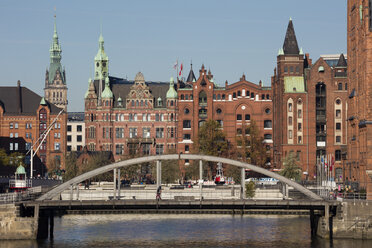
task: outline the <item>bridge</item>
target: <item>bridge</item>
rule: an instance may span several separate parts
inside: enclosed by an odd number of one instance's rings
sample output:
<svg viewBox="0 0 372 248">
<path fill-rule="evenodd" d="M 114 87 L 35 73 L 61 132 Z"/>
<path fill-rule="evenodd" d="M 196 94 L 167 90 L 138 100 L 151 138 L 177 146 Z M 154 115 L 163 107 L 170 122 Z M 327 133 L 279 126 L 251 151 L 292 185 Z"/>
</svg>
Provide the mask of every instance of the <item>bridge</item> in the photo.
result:
<svg viewBox="0 0 372 248">
<path fill-rule="evenodd" d="M 327 201 L 308 189 L 297 183 L 276 173 L 264 169 L 251 164 L 230 159 L 213 156 L 194 154 L 170 154 L 166 155 L 149 156 L 131 159 L 110 164 L 78 176 L 56 187 L 33 201 L 21 202 L 20 207 L 21 217 L 32 217 L 38 220 L 38 238 L 47 238 L 49 232 L 49 237 L 53 237 L 54 214 L 78 213 L 87 213 L 90 211 L 105 211 L 127 213 L 135 211 L 147 211 L 155 213 L 169 213 L 176 212 L 205 213 L 209 211 L 216 213 L 238 213 L 243 214 L 250 210 L 297 210 L 308 211 L 310 218 L 311 234 L 315 235 L 317 232 L 318 221 L 323 218 L 323 226 L 327 233 L 325 236 L 332 236 L 332 217 L 336 211 L 340 203 Z M 117 178 L 120 178 L 120 170 L 132 165 L 152 162 L 156 162 L 157 168 L 157 185 L 161 185 L 161 160 L 184 160 L 199 160 L 200 178 L 202 180 L 202 172 L 203 162 L 209 161 L 214 162 L 220 162 L 241 168 L 241 178 L 243 183 L 245 180 L 245 169 L 249 169 L 269 177 L 277 179 L 285 185 L 288 185 L 307 196 L 308 200 L 296 201 L 287 199 L 279 200 L 254 200 L 245 198 L 244 189 L 244 184 L 240 184 L 241 199 L 214 199 L 177 198 L 165 200 L 156 200 L 154 195 L 153 199 L 142 200 L 136 199 L 122 199 L 116 195 L 116 191 L 120 196 L 120 187 L 117 188 Z M 61 194 L 65 191 L 70 191 L 72 196 L 74 188 L 80 183 L 93 177 L 110 171 L 114 171 L 114 179 L 113 196 L 111 199 L 97 200 L 74 200 L 71 196 L 69 200 L 61 200 Z"/>
</svg>

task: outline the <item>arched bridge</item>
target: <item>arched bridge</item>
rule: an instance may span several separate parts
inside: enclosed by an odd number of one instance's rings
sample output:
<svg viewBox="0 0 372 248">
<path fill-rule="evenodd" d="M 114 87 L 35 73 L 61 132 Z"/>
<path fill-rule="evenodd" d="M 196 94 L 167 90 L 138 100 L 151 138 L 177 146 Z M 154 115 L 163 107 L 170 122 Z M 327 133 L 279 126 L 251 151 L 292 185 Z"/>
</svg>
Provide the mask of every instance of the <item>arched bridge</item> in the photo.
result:
<svg viewBox="0 0 372 248">
<path fill-rule="evenodd" d="M 131 165 L 144 163 L 165 160 L 198 160 L 214 162 L 220 162 L 228 164 L 242 168 L 247 169 L 260 173 L 269 177 L 274 178 L 290 186 L 299 191 L 307 196 L 311 199 L 316 200 L 323 200 L 321 197 L 299 184 L 293 181 L 278 174 L 256 166 L 248 163 L 220 157 L 204 155 L 194 154 L 169 154 L 167 155 L 147 156 L 145 157 L 135 158 L 122 161 L 107 165 L 88 172 L 78 176 L 62 184 L 46 193 L 37 199 L 37 201 L 49 200 L 57 196 L 72 186 L 98 175 L 111 171 L 115 169 L 123 168 L 127 167 Z"/>
</svg>

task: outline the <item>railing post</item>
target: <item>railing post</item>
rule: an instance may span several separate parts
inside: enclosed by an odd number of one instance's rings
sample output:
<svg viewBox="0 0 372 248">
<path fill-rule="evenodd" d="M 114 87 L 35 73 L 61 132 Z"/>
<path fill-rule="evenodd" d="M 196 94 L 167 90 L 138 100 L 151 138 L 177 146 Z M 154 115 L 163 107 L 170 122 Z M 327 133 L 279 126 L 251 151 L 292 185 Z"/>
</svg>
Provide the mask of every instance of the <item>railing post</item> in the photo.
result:
<svg viewBox="0 0 372 248">
<path fill-rule="evenodd" d="M 245 168 L 241 168 L 241 199 L 245 199 Z"/>
<path fill-rule="evenodd" d="M 120 176 L 121 172 L 120 167 L 118 170 L 118 198 L 120 201 L 120 197 L 121 183 L 121 174 Z"/>
<path fill-rule="evenodd" d="M 113 199 L 116 199 L 116 189 L 117 185 L 116 180 L 117 169 L 114 169 L 113 174 L 114 174 L 113 177 L 113 185 L 114 183 L 113 188 Z"/>
<path fill-rule="evenodd" d="M 157 188 L 158 190 L 159 186 L 161 186 L 161 161 L 159 160 L 157 160 L 156 167 L 156 182 Z"/>
<path fill-rule="evenodd" d="M 77 191 L 76 196 L 76 200 L 79 200 L 79 184 L 80 183 L 76 184 L 76 188 L 77 186 L 76 191 Z"/>
<path fill-rule="evenodd" d="M 70 201 L 74 200 L 73 199 L 73 184 L 71 184 L 70 189 Z"/>
</svg>

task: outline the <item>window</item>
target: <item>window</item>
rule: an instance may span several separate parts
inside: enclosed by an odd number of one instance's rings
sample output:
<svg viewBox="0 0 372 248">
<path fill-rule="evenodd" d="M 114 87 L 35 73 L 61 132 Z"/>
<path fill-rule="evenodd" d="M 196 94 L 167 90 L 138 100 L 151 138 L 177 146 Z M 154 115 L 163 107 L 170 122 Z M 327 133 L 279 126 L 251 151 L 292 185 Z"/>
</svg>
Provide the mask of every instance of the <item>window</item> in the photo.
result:
<svg viewBox="0 0 372 248">
<path fill-rule="evenodd" d="M 236 98 L 236 93 L 234 91 L 233 96 L 233 98 Z"/>
<path fill-rule="evenodd" d="M 88 134 L 88 138 L 95 138 L 95 127 L 90 127 L 89 130 Z"/>
<path fill-rule="evenodd" d="M 15 133 L 14 136 L 16 138 L 18 138 L 18 133 Z"/>
<path fill-rule="evenodd" d="M 181 94 L 181 100 L 184 100 L 184 96 L 185 95 Z"/>
<path fill-rule="evenodd" d="M 335 150 L 335 161 L 341 161 L 341 150 Z"/>
<path fill-rule="evenodd" d="M 81 151 L 82 150 L 82 146 L 81 145 L 77 145 L 77 151 Z"/>
<path fill-rule="evenodd" d="M 189 152 L 189 149 L 190 151 L 189 145 L 185 145 L 185 152 Z"/>
<path fill-rule="evenodd" d="M 205 91 L 201 91 L 199 95 L 199 105 L 203 105 L 203 106 L 207 105 L 207 95 Z"/>
<path fill-rule="evenodd" d="M 137 128 L 129 128 L 129 132 L 130 138 L 136 138 L 137 136 Z"/>
<path fill-rule="evenodd" d="M 72 129 L 71 125 L 68 125 L 67 127 L 67 131 L 70 132 L 72 131 Z"/>
<path fill-rule="evenodd" d="M 163 154 L 164 150 L 164 145 L 162 144 L 156 144 L 156 155 L 159 155 Z"/>
<path fill-rule="evenodd" d="M 288 72 L 288 67 L 286 65 L 284 68 L 284 72 Z"/>
<path fill-rule="evenodd" d="M 347 90 L 347 83 L 345 83 L 345 90 Z"/>
<path fill-rule="evenodd" d="M 155 116 L 155 121 L 160 121 L 160 114 L 157 113 Z"/>
<path fill-rule="evenodd" d="M 116 152 L 116 155 L 121 155 L 125 153 L 123 153 L 124 151 L 124 145 L 120 144 L 116 144 L 116 150 L 115 148 Z"/>
<path fill-rule="evenodd" d="M 254 98 L 255 95 L 253 91 L 251 94 L 251 98 Z"/>
<path fill-rule="evenodd" d="M 300 131 L 301 133 L 302 129 L 302 123 L 298 123 L 298 131 Z"/>
<path fill-rule="evenodd" d="M 59 142 L 55 142 L 54 145 L 54 150 L 59 151 L 60 149 L 60 143 Z"/>
<path fill-rule="evenodd" d="M 189 100 L 189 95 L 185 95 L 185 100 Z"/>
<path fill-rule="evenodd" d="M 288 111 L 291 112 L 292 112 L 292 103 L 289 103 L 288 106 Z"/>
<path fill-rule="evenodd" d="M 294 118 L 290 117 L 288 119 L 288 125 L 291 125 L 289 126 L 293 125 L 293 119 Z"/>
<path fill-rule="evenodd" d="M 14 149 L 16 152 L 19 148 L 18 147 L 18 143 L 14 143 Z"/>
<path fill-rule="evenodd" d="M 67 137 L 67 141 L 70 142 L 71 142 L 72 138 L 71 135 L 68 135 Z"/>
<path fill-rule="evenodd" d="M 175 137 L 176 128 L 171 127 L 173 128 L 168 128 L 168 138 L 172 138 Z"/>
<path fill-rule="evenodd" d="M 13 138 L 14 137 L 13 133 L 10 133 L 10 138 Z"/>
<path fill-rule="evenodd" d="M 223 120 L 217 120 L 218 123 L 220 127 L 223 127 Z"/>
<path fill-rule="evenodd" d="M 118 138 L 124 138 L 124 128 L 116 128 L 115 131 L 116 132 L 115 137 Z"/>
<path fill-rule="evenodd" d="M 216 111 L 217 114 L 221 114 L 222 112 L 222 111 L 219 107 Z"/>
<path fill-rule="evenodd" d="M 31 148 L 31 143 L 27 142 L 25 146 L 26 151 L 27 150 L 30 150 Z"/>
<path fill-rule="evenodd" d="M 338 90 L 343 90 L 343 86 L 342 83 L 338 83 Z"/>
<path fill-rule="evenodd" d="M 143 155 L 150 155 L 150 152 L 151 144 L 143 144 L 142 147 L 142 151 Z"/>
<path fill-rule="evenodd" d="M 270 120 L 264 120 L 264 128 L 272 128 L 272 121 Z"/>
<path fill-rule="evenodd" d="M 17 129 L 18 129 L 18 123 L 16 123 L 18 122 L 14 123 L 14 128 Z"/>
<path fill-rule="evenodd" d="M 9 150 L 12 151 L 13 151 L 13 143 L 9 143 L 10 147 L 9 145 Z"/>
<path fill-rule="evenodd" d="M 341 130 L 341 123 L 336 123 L 336 130 L 339 130 L 337 131 Z"/>
<path fill-rule="evenodd" d="M 191 134 L 184 134 L 183 137 L 184 140 L 191 140 Z"/>
<path fill-rule="evenodd" d="M 237 96 L 241 96 L 241 92 L 239 90 L 237 93 Z"/>
<path fill-rule="evenodd" d="M 185 114 L 189 114 L 190 110 L 187 108 L 185 108 L 184 111 Z"/>
<path fill-rule="evenodd" d="M 156 138 L 163 138 L 164 136 L 164 128 L 156 128 Z"/>
<path fill-rule="evenodd" d="M 77 135 L 77 142 L 82 142 L 82 135 Z"/>
<path fill-rule="evenodd" d="M 191 128 L 191 121 L 189 120 L 184 120 L 183 123 L 183 128 Z"/>
<path fill-rule="evenodd" d="M 265 94 L 262 94 L 261 97 L 263 101 L 265 98 Z"/>
<path fill-rule="evenodd" d="M 341 136 L 336 136 L 336 143 L 341 143 Z"/>
<path fill-rule="evenodd" d="M 302 118 L 302 110 L 300 108 L 298 111 L 298 114 L 297 118 Z"/>
<path fill-rule="evenodd" d="M 293 130 L 289 130 L 289 139 L 292 139 L 293 138 L 292 131 Z"/>
<path fill-rule="evenodd" d="M 143 133 L 143 138 L 150 138 L 150 128 L 144 128 L 142 129 Z"/>
<path fill-rule="evenodd" d="M 293 66 L 290 66 L 290 73 L 293 73 Z"/>
<path fill-rule="evenodd" d="M 251 119 L 250 114 L 245 114 L 245 120 L 248 121 Z"/>
<path fill-rule="evenodd" d="M 225 100 L 225 94 L 222 94 L 222 100 Z"/>
<path fill-rule="evenodd" d="M 270 98 L 269 94 L 266 94 L 266 99 L 269 100 Z"/>
<path fill-rule="evenodd" d="M 337 105 L 341 104 L 341 100 L 339 99 L 337 99 L 336 102 Z"/>
<path fill-rule="evenodd" d="M 296 66 L 296 72 L 298 73 L 300 70 L 299 66 Z"/>
<path fill-rule="evenodd" d="M 302 144 L 302 136 L 298 136 L 298 144 Z"/>
<path fill-rule="evenodd" d="M 242 134 L 242 129 L 240 128 L 237 129 L 237 134 L 240 135 Z"/>
<path fill-rule="evenodd" d="M 341 110 L 336 110 L 336 118 L 341 118 Z"/>
<path fill-rule="evenodd" d="M 264 134 L 264 139 L 267 140 L 272 140 L 272 134 Z"/>
<path fill-rule="evenodd" d="M 237 114 L 237 115 L 236 119 L 241 121 L 242 119 L 242 115 L 241 114 Z"/>
<path fill-rule="evenodd" d="M 69 144 L 67 147 L 67 151 L 69 152 L 72 151 L 72 148 Z"/>
<path fill-rule="evenodd" d="M 82 132 L 82 125 L 77 125 L 77 132 Z"/>
</svg>

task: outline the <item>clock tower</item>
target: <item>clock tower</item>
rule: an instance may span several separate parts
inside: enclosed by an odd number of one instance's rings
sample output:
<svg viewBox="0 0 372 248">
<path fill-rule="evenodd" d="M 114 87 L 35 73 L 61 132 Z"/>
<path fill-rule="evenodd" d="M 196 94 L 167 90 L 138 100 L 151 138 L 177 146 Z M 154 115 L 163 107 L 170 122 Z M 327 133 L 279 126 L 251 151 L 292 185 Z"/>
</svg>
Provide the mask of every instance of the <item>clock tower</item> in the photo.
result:
<svg viewBox="0 0 372 248">
<path fill-rule="evenodd" d="M 45 99 L 50 102 L 61 108 L 67 109 L 67 103 L 68 105 L 67 96 L 67 91 L 65 70 L 61 64 L 61 55 L 62 51 L 59 43 L 57 31 L 56 26 L 56 20 L 54 20 L 54 29 L 53 40 L 50 49 L 50 64 L 49 69 L 46 70 L 45 82 L 44 95 Z"/>
</svg>

